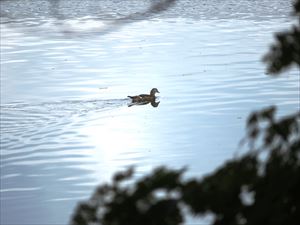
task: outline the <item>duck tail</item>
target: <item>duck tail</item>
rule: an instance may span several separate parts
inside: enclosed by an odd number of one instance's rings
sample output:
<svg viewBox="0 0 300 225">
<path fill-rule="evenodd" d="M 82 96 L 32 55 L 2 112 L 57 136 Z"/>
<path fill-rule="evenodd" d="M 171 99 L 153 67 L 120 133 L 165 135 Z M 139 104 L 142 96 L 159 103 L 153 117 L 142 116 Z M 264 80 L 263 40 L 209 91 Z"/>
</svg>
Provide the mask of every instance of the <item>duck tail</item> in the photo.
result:
<svg viewBox="0 0 300 225">
<path fill-rule="evenodd" d="M 128 97 L 132 99 L 133 99 L 133 96 L 126 96 Z"/>
</svg>

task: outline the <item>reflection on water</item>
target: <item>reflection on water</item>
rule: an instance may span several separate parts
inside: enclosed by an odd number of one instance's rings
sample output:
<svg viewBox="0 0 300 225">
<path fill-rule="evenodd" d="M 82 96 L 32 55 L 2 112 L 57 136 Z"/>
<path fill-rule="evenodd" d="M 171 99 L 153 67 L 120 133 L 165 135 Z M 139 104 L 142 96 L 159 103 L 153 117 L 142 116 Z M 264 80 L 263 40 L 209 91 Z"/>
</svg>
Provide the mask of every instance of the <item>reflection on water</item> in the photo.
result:
<svg viewBox="0 0 300 225">
<path fill-rule="evenodd" d="M 299 103 L 299 80 L 298 71 L 293 70 L 282 77 L 275 79 L 264 75 L 265 68 L 260 58 L 265 53 L 272 38 L 272 33 L 289 25 L 289 5 L 284 1 L 236 1 L 179 1 L 167 11 L 144 18 L 128 19 L 125 24 L 104 34 L 98 31 L 119 19 L 147 9 L 152 1 L 97 1 L 72 1 L 72 10 L 69 1 L 1 1 L 1 140 L 1 224 L 65 224 L 78 200 L 88 197 L 96 184 L 108 180 L 113 172 L 131 165 L 136 166 L 139 175 L 162 163 L 177 168 L 188 164 L 190 175 L 201 175 L 211 171 L 238 151 L 237 144 L 243 136 L 245 119 L 250 111 L 273 104 L 277 104 L 281 114 L 296 110 Z M 144 93 L 155 86 L 162 92 L 159 100 L 133 103 L 127 96 L 136 93 Z M 64 29 L 73 31 L 72 35 L 65 34 Z M 133 104 L 141 107 L 127 107 Z"/>
<path fill-rule="evenodd" d="M 151 100 L 147 101 L 148 100 L 136 102 L 132 102 L 129 104 L 127 105 L 130 107 L 135 105 L 136 106 L 146 105 L 150 103 L 152 107 L 158 107 L 158 106 L 160 102 L 161 101 L 157 101 L 154 99 L 155 100 Z"/>
</svg>

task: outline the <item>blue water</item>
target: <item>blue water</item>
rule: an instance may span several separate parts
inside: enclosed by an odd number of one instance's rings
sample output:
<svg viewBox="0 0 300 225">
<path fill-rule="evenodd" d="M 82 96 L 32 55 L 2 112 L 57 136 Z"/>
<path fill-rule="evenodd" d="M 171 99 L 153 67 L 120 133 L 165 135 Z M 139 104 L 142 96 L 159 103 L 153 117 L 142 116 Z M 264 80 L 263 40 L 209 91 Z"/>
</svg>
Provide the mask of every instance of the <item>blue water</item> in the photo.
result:
<svg viewBox="0 0 300 225">
<path fill-rule="evenodd" d="M 143 175 L 156 166 L 163 164 L 177 168 L 188 165 L 190 176 L 200 176 L 211 172 L 225 161 L 242 152 L 237 145 L 244 136 L 245 121 L 250 112 L 274 104 L 278 105 L 280 115 L 295 111 L 299 106 L 299 72 L 295 68 L 276 78 L 265 75 L 265 65 L 260 61 L 273 39 L 273 33 L 289 27 L 293 20 L 290 16 L 290 5 L 285 0 L 271 1 L 225 1 L 221 4 L 216 1 L 180 1 L 172 8 L 159 14 L 142 15 L 136 14 L 129 20 L 128 15 L 145 10 L 151 1 L 113 1 L 103 0 L 100 5 L 95 1 L 1 1 L 1 204 L 1 225 L 66 224 L 79 200 L 87 199 L 98 184 L 109 180 L 113 173 L 131 165 L 135 165 L 138 175 Z M 149 92 L 154 86 L 160 91 L 159 106 L 155 108 L 150 105 L 128 107 L 130 101 L 126 96 Z"/>
</svg>

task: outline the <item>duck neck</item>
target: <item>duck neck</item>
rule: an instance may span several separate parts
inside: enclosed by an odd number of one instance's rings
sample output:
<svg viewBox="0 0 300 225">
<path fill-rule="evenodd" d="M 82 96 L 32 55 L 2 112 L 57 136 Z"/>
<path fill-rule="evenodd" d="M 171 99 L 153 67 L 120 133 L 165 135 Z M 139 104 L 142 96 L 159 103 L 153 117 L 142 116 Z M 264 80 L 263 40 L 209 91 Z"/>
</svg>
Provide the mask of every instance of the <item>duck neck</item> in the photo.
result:
<svg viewBox="0 0 300 225">
<path fill-rule="evenodd" d="M 151 91 L 150 94 L 151 97 L 155 97 L 155 92 Z"/>
</svg>

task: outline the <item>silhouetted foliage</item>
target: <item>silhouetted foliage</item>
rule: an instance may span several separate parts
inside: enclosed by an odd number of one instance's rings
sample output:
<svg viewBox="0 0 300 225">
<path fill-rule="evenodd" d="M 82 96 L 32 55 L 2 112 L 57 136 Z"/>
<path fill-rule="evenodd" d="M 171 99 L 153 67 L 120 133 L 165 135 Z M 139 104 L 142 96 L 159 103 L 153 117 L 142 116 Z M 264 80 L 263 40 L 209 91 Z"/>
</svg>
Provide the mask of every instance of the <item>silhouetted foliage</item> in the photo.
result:
<svg viewBox="0 0 300 225">
<path fill-rule="evenodd" d="M 264 61 L 268 63 L 268 72 L 272 74 L 277 74 L 287 68 L 293 64 L 296 64 L 300 69 L 300 0 L 294 2 L 294 14 L 297 18 L 297 24 L 292 27 L 290 31 L 282 32 L 276 35 L 277 43 L 273 44 L 269 53 L 264 56 Z"/>
<path fill-rule="evenodd" d="M 150 174 L 126 185 L 133 175 L 133 169 L 118 173 L 114 176 L 112 184 L 106 184 L 99 186 L 89 201 L 79 204 L 73 217 L 72 224 L 77 225 L 91 224 L 116 225 L 155 225 L 159 224 L 174 225 L 184 223 L 183 210 L 186 206 L 195 215 L 204 215 L 209 212 L 215 215 L 213 224 L 252 224 L 299 224 L 300 218 L 300 113 L 288 116 L 279 120 L 275 118 L 275 106 L 258 112 L 252 113 L 247 121 L 247 136 L 246 140 L 251 146 L 251 151 L 239 158 L 233 159 L 227 162 L 213 173 L 200 180 L 196 179 L 184 179 L 183 174 L 186 169 L 174 170 L 163 167 L 157 168 Z M 262 160 L 262 156 L 267 158 Z"/>
<path fill-rule="evenodd" d="M 185 169 L 176 170 L 163 167 L 156 168 L 148 175 L 132 181 L 134 173 L 132 169 L 116 174 L 111 184 L 104 184 L 98 187 L 90 199 L 79 204 L 75 211 L 71 221 L 71 225 L 175 225 L 184 223 L 184 215 L 187 209 L 194 215 L 199 216 L 209 214 L 215 216 L 211 224 L 218 225 L 224 224 L 229 225 L 280 225 L 284 224 L 293 225 L 300 225 L 300 111 L 279 119 L 275 117 L 276 107 L 271 107 L 252 113 L 248 119 L 246 127 L 246 136 L 243 142 L 249 144 L 249 151 L 242 156 L 228 161 L 214 172 L 200 179 L 183 177 Z M 293 63 L 300 65 L 300 29 L 299 24 L 291 30 L 277 35 L 277 42 L 266 56 L 264 60 L 268 63 L 268 71 L 272 73 L 278 73 Z M 300 23 L 300 0 L 294 2 L 295 15 L 299 17 Z"/>
</svg>

